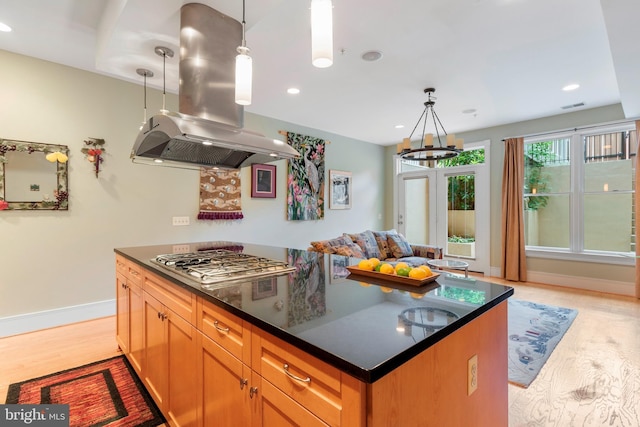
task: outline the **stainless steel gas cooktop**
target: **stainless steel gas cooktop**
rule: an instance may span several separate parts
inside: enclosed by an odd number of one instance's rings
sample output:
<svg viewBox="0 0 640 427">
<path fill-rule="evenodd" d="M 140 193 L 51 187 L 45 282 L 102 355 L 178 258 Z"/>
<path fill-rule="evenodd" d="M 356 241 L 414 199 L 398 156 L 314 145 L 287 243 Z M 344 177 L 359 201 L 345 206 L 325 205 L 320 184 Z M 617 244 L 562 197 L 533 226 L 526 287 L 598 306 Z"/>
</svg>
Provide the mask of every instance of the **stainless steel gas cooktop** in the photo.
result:
<svg viewBox="0 0 640 427">
<path fill-rule="evenodd" d="M 244 281 L 250 279 L 285 274 L 296 269 L 284 262 L 224 249 L 214 249 L 189 253 L 157 255 L 151 262 L 189 279 L 198 281 L 201 285 L 209 285 L 230 282 Z"/>
</svg>

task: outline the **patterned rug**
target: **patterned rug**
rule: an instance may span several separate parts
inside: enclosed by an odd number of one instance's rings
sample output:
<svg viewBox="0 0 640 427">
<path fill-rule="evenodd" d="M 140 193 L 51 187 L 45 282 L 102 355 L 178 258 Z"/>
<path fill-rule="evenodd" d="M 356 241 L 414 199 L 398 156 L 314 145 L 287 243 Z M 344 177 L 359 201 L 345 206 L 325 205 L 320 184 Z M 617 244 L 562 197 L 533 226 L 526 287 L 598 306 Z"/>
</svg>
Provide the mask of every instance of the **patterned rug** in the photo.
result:
<svg viewBox="0 0 640 427">
<path fill-rule="evenodd" d="M 69 426 L 109 426 L 128 427 L 133 426 L 150 427 L 162 425 L 165 420 L 124 356 L 117 356 L 112 358 L 22 382 L 11 384 L 8 390 L 6 404 L 69 404 Z"/>
<path fill-rule="evenodd" d="M 508 377 L 510 383 L 527 388 L 536 377 L 556 346 L 564 335 L 578 314 L 577 310 L 567 308 L 551 306 L 509 298 L 508 303 L 508 331 L 509 335 L 508 346 Z"/>
</svg>

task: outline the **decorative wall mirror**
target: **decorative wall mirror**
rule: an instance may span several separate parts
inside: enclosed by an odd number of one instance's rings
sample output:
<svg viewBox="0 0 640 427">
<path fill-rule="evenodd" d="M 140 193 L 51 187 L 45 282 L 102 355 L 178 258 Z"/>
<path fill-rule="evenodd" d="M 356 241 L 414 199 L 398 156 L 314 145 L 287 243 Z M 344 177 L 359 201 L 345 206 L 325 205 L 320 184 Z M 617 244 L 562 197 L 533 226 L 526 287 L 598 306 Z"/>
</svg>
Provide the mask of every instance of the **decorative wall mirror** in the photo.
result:
<svg viewBox="0 0 640 427">
<path fill-rule="evenodd" d="M 67 146 L 4 139 L 0 139 L 0 210 L 68 210 L 68 170 L 67 163 L 69 150 Z"/>
</svg>

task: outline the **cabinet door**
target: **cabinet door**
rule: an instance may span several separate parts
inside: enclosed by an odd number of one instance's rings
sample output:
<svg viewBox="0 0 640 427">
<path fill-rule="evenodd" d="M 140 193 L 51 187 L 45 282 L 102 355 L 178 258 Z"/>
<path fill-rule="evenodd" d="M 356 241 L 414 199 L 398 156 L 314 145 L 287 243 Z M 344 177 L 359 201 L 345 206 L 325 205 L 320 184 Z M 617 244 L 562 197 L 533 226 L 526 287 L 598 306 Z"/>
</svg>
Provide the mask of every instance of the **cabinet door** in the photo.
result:
<svg viewBox="0 0 640 427">
<path fill-rule="evenodd" d="M 116 302 L 117 306 L 116 327 L 116 339 L 119 346 L 125 355 L 129 352 L 129 322 L 130 309 L 129 302 L 129 292 L 125 276 L 117 272 L 116 277 Z"/>
<path fill-rule="evenodd" d="M 167 375 L 166 371 L 168 364 L 168 359 L 167 342 L 165 334 L 165 324 L 162 319 L 164 315 L 164 306 L 151 296 L 145 292 L 143 295 L 143 328 L 144 352 L 143 379 L 146 386 L 151 395 L 160 409 L 164 411 L 165 406 L 164 401 L 166 397 L 167 389 Z"/>
<path fill-rule="evenodd" d="M 248 426 L 250 422 L 249 390 L 251 386 L 249 369 L 239 360 L 207 336 L 199 332 L 198 337 L 199 342 L 198 349 L 198 402 L 200 410 L 199 425 L 204 427 L 211 426 Z"/>
<path fill-rule="evenodd" d="M 191 426 L 195 425 L 197 418 L 196 386 L 197 382 L 196 358 L 197 344 L 195 327 L 172 311 L 164 307 L 166 316 L 164 320 L 167 339 L 167 354 L 168 364 L 164 370 L 167 380 L 167 396 L 165 410 L 166 415 L 172 426 Z"/>
<path fill-rule="evenodd" d="M 260 383 L 257 394 L 254 398 L 258 405 L 253 416 L 253 427 L 296 427 L 300 426 L 309 427 L 328 427 L 328 425 L 267 381 L 256 374 Z"/>
<path fill-rule="evenodd" d="M 129 349 L 128 358 L 138 375 L 142 378 L 142 368 L 144 361 L 144 338 L 143 334 L 144 310 L 143 291 L 138 285 L 130 285 L 128 294 L 129 300 Z"/>
</svg>

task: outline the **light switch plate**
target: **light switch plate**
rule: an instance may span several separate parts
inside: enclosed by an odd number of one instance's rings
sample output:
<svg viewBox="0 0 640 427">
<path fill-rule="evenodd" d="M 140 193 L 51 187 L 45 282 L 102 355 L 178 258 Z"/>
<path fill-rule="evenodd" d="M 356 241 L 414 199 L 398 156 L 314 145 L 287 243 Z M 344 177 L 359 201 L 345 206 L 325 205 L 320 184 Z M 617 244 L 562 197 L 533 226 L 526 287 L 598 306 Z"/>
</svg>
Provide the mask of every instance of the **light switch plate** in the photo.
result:
<svg viewBox="0 0 640 427">
<path fill-rule="evenodd" d="M 174 217 L 172 218 L 172 222 L 173 226 L 188 226 L 189 224 L 189 217 L 187 216 L 181 216 L 179 217 Z"/>
</svg>

